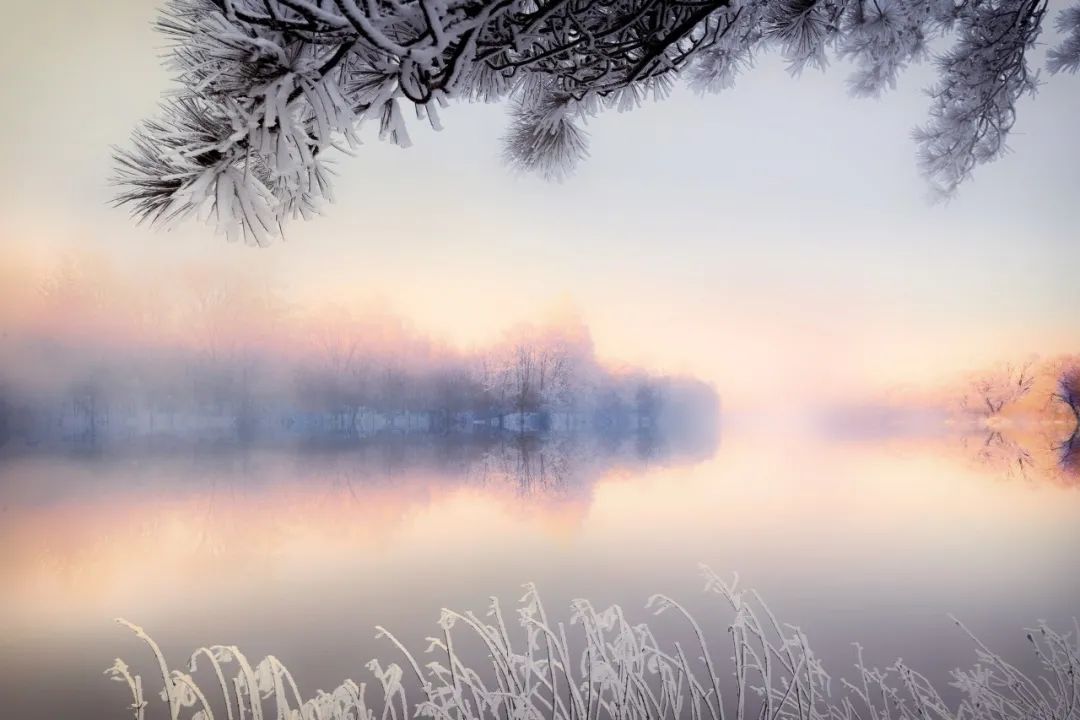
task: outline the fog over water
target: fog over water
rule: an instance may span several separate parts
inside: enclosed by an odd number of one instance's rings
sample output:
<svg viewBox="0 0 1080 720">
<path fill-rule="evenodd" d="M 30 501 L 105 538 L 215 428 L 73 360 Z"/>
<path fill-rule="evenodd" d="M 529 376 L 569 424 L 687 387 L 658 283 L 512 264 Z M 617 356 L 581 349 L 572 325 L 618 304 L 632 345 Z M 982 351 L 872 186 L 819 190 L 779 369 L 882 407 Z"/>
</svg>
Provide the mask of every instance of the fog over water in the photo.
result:
<svg viewBox="0 0 1080 720">
<path fill-rule="evenodd" d="M 700 588 L 699 562 L 761 591 L 781 618 L 806 630 L 818 655 L 840 674 L 853 663 L 851 642 L 862 642 L 870 661 L 883 665 L 900 657 L 936 680 L 971 660 L 972 643 L 948 618 L 954 613 L 1022 669 L 1035 668 L 1022 629 L 1040 618 L 1065 629 L 1077 611 L 1080 584 L 1069 568 L 1080 539 L 1080 478 L 1069 414 L 1061 404 L 1047 405 L 1065 358 L 972 372 L 965 380 L 812 408 L 777 404 L 726 413 L 713 384 L 598 358 L 590 329 L 571 304 L 511 326 L 488 343 L 456 344 L 421 331 L 404 316 L 372 303 L 305 306 L 256 274 L 191 265 L 172 276 L 141 278 L 91 255 L 74 255 L 24 274 L 15 289 L 23 312 L 7 318 L 0 370 L 0 586 L 0 632 L 4 661 L 0 692 L 16 717 L 106 718 L 126 702 L 119 686 L 100 674 L 119 655 L 153 684 L 153 661 L 141 644 L 111 621 L 122 616 L 147 628 L 177 664 L 197 645 L 238 644 L 254 658 L 271 653 L 288 664 L 305 694 L 365 674 L 369 659 L 392 657 L 372 629 L 384 625 L 421 652 L 443 607 L 481 611 L 492 594 L 512 605 L 525 581 L 536 581 L 552 614 L 566 612 L 573 597 L 620 604 L 635 618 L 650 619 L 643 603 L 656 591 L 676 595 L 720 638 L 729 620 Z M 652 617 L 656 631 L 689 643 L 686 626 Z M 987 420 L 979 407 L 1010 398 L 1009 413 Z M 1017 367 L 1031 382 L 1022 398 L 1011 388 Z M 484 660 L 475 647 L 462 657 Z"/>
<path fill-rule="evenodd" d="M 933 67 L 918 64 L 880 101 L 848 98 L 845 64 L 791 78 L 781 58 L 764 54 L 731 91 L 703 98 L 680 86 L 667 101 L 593 119 L 589 161 L 562 184 L 511 174 L 498 155 L 506 107 L 458 104 L 443 113 L 443 133 L 417 128 L 408 151 L 378 143 L 373 123 L 355 156 L 336 161 L 338 198 L 321 218 L 288 227 L 286 240 L 260 251 L 228 243 L 197 222 L 170 228 L 139 226 L 110 205 L 111 152 L 169 88 L 151 23 L 157 3 L 54 0 L 6 7 L 6 41 L 0 44 L 0 632 L 0 716 L 5 720 L 110 720 L 131 715 L 126 687 L 102 674 L 120 656 L 145 680 L 150 720 L 167 716 L 153 654 L 114 617 L 143 625 L 178 669 L 198 646 L 236 643 L 253 661 L 271 653 L 289 666 L 305 698 L 349 678 L 376 684 L 365 663 L 402 661 L 375 626 L 391 628 L 421 659 L 445 607 L 483 614 L 493 594 L 511 614 L 526 582 L 536 582 L 550 616 L 568 623 L 572 598 L 623 606 L 631 623 L 648 621 L 664 641 L 693 645 L 687 624 L 644 608 L 654 592 L 682 600 L 726 654 L 732 615 L 703 589 L 698 563 L 759 590 L 781 621 L 800 626 L 837 684 L 853 670 L 855 641 L 879 668 L 902 658 L 956 701 L 947 672 L 974 663 L 972 643 L 948 617 L 952 613 L 1022 671 L 1038 666 L 1024 630 L 1040 620 L 1067 631 L 1080 613 L 1080 441 L 1070 409 L 1055 399 L 1065 362 L 1079 351 L 1077 76 L 1061 76 L 1020 105 L 1008 156 L 978 171 L 949 206 L 926 204 L 909 132 L 926 119 Z M 216 682 L 204 664 L 194 675 L 211 688 Z M 470 662 L 486 653 L 465 643 Z"/>
</svg>

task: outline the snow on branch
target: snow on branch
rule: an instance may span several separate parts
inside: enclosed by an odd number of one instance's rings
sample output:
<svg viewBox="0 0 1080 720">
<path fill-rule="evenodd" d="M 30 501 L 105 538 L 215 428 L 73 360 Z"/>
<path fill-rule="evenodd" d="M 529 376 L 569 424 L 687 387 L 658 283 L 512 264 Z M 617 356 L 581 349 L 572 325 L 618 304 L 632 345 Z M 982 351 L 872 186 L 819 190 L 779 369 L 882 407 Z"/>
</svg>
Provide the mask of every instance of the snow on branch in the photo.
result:
<svg viewBox="0 0 1080 720">
<path fill-rule="evenodd" d="M 332 197 L 327 155 L 355 150 L 362 122 L 374 118 L 380 138 L 408 147 L 407 113 L 440 128 L 439 109 L 456 99 L 511 102 L 512 117 L 503 152 L 511 166 L 561 179 L 588 153 L 583 121 L 604 109 L 631 110 L 649 96 L 664 97 L 678 77 L 686 77 L 699 91 L 728 89 L 760 52 L 779 51 L 795 74 L 807 67 L 825 68 L 831 54 L 855 65 L 849 86 L 855 96 L 875 96 L 894 85 L 901 70 L 926 56 L 929 39 L 950 37 L 954 45 L 936 60 L 941 78 L 931 93 L 930 121 L 916 131 L 921 167 L 939 193 L 950 196 L 978 165 L 1002 155 L 1020 97 L 1035 90 L 1036 79 L 1026 56 L 1040 34 L 1048 0 L 169 0 L 157 24 L 171 45 L 167 63 L 179 86 L 162 104 L 159 117 L 142 122 L 128 147 L 116 150 L 118 201 L 141 219 L 163 222 L 193 216 L 210 220 L 229 235 L 258 245 L 272 241 L 289 217 L 309 217 Z M 1047 54 L 1050 71 L 1075 71 L 1080 65 L 1080 5 L 1058 13 L 1059 43 Z"/>
</svg>

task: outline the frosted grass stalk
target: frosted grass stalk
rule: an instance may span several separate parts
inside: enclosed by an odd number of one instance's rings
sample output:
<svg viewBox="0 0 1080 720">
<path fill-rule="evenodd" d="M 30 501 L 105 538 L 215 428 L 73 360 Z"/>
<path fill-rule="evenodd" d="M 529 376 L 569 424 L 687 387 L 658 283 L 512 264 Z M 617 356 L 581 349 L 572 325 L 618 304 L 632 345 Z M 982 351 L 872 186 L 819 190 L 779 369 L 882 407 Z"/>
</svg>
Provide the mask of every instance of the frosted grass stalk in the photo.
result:
<svg viewBox="0 0 1080 720">
<path fill-rule="evenodd" d="M 837 694 L 802 630 L 780 622 L 756 592 L 739 590 L 704 568 L 707 591 L 719 594 L 735 613 L 728 627 L 732 651 L 729 662 L 719 664 L 711 652 L 709 633 L 685 606 L 667 596 L 653 596 L 647 606 L 655 613 L 673 609 L 686 621 L 702 656 L 692 664 L 681 642 L 659 638 L 647 624 L 632 625 L 618 605 L 599 611 L 582 598 L 571 603 L 570 627 L 581 626 L 569 638 L 566 624 L 550 620 L 534 586 L 528 584 L 520 609 L 521 633 L 510 633 L 495 597 L 488 608 L 491 625 L 468 613 L 445 610 L 439 620 L 442 636 L 429 639 L 428 652 L 444 654 L 446 665 L 436 659 L 424 666 L 398 638 L 380 626 L 376 632 L 406 657 L 411 679 L 405 678 L 401 666 L 372 660 L 367 666 L 382 687 L 381 699 L 368 706 L 364 687 L 348 679 L 330 693 L 319 691 L 306 701 L 287 667 L 272 654 L 253 667 L 235 647 L 198 648 L 191 656 L 190 674 L 170 670 L 159 646 L 139 626 L 120 621 L 148 645 L 163 679 L 162 699 L 174 720 L 214 720 L 213 705 L 199 685 L 201 675 L 219 689 L 230 720 L 263 720 L 263 701 L 271 702 L 276 720 L 406 720 L 413 717 L 471 720 L 781 720 L 1080 720 L 1080 626 L 1060 634 L 1042 623 L 1026 632 L 1040 669 L 1032 676 L 997 654 L 958 621 L 957 626 L 974 642 L 976 663 L 971 669 L 953 671 L 948 683 L 961 697 L 950 705 L 935 682 L 900 661 L 884 669 L 866 667 L 862 646 L 855 644 L 857 678 L 840 680 Z M 144 720 L 146 707 L 141 678 L 118 659 L 106 674 L 127 686 L 135 720 Z M 459 652 L 459 633 L 476 636 L 487 655 L 486 663 L 471 663 Z M 211 667 L 199 671 L 195 660 L 202 655 Z M 580 655 L 571 655 L 571 639 L 580 644 Z M 409 692 L 419 690 L 424 698 L 414 703 Z"/>
</svg>

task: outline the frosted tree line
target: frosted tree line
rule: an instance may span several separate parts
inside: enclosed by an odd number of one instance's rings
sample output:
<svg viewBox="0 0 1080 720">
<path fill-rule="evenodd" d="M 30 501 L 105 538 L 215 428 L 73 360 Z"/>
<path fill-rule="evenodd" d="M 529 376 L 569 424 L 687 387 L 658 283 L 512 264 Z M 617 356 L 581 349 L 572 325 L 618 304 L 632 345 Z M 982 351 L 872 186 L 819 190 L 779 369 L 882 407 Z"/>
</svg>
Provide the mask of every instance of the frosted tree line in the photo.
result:
<svg viewBox="0 0 1080 720">
<path fill-rule="evenodd" d="M 715 392 L 703 384 L 631 370 L 613 372 L 596 360 L 588 327 L 568 319 L 512 328 L 490 345 L 464 349 L 445 346 L 409 328 L 399 317 L 379 312 L 316 311 L 289 315 L 264 287 L 198 282 L 171 318 L 158 317 L 152 336 L 142 325 L 141 312 L 126 318 L 123 304 L 99 287 L 97 276 L 63 267 L 43 284 L 41 308 L 30 309 L 30 326 L 12 329 L 0 357 L 0 446 L 7 439 L 34 442 L 62 439 L 92 442 L 152 436 L 247 438 L 286 436 L 355 438 L 384 432 L 451 433 L 479 431 L 505 433 L 591 432 L 623 434 L 652 430 L 677 400 L 684 407 L 703 402 L 700 418 L 711 430 Z"/>
<path fill-rule="evenodd" d="M 979 164 L 1001 157 L 1021 98 L 1037 89 L 1037 72 L 1028 58 L 1047 22 L 1048 0 L 170 0 L 157 24 L 171 44 L 167 62 L 179 85 L 163 103 L 159 115 L 142 123 L 128 148 L 117 152 L 118 201 L 139 217 L 160 222 L 198 215 L 232 236 L 261 244 L 271 241 L 287 218 L 312 216 L 333 193 L 326 157 L 356 149 L 365 120 L 377 125 L 380 138 L 407 147 L 411 121 L 441 128 L 443 110 L 452 100 L 509 102 L 511 118 L 503 143 L 509 164 L 557 179 L 588 153 L 583 120 L 606 109 L 631 110 L 648 97 L 664 98 L 678 78 L 703 91 L 723 91 L 763 53 L 780 52 L 793 72 L 824 67 L 834 57 L 854 65 L 849 87 L 855 96 L 876 96 L 895 85 L 899 73 L 914 62 L 931 59 L 939 74 L 930 90 L 929 119 L 915 131 L 920 166 L 938 195 L 948 198 Z M 1045 59 L 1050 73 L 1075 72 L 1080 65 L 1080 4 L 1055 11 L 1057 36 Z M 937 40 L 948 48 L 932 56 L 927 46 Z"/>
<path fill-rule="evenodd" d="M 958 428 L 968 433 L 962 440 L 974 461 L 1002 477 L 1027 480 L 1042 479 L 1073 486 L 1080 482 L 1080 356 L 1074 354 L 1042 359 L 1032 357 L 1020 362 L 1005 362 L 974 374 L 969 378 L 955 404 L 953 418 Z"/>
<path fill-rule="evenodd" d="M 1041 359 L 1034 357 L 1018 362 L 1005 362 L 971 375 L 955 404 L 962 415 L 987 420 L 1008 415 L 1026 416 L 1057 415 L 1080 424 L 1080 355 L 1073 354 Z"/>
</svg>

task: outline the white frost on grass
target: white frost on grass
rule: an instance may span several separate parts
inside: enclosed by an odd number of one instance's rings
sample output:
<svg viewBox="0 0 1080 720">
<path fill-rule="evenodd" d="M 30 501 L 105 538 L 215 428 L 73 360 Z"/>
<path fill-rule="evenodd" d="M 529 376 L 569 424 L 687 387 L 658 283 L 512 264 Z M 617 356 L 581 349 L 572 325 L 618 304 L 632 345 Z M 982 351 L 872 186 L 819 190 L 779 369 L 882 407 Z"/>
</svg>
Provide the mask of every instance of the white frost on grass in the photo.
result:
<svg viewBox="0 0 1080 720">
<path fill-rule="evenodd" d="M 970 669 L 954 669 L 949 685 L 963 696 L 951 707 L 929 679 L 900 661 L 882 670 L 864 665 L 862 647 L 856 645 L 855 677 L 834 683 L 799 628 L 779 621 L 755 591 L 740 589 L 703 567 L 706 586 L 733 614 L 726 636 L 710 637 L 684 607 L 668 596 L 656 595 L 647 604 L 655 613 L 676 613 L 692 633 L 691 645 L 659 641 L 647 624 L 631 624 L 617 604 L 600 611 L 585 599 L 572 602 L 569 637 L 566 624 L 549 620 L 535 587 L 528 584 L 517 613 L 522 630 L 511 634 L 499 602 L 493 598 L 485 620 L 470 612 L 442 611 L 439 636 L 430 638 L 426 665 L 386 629 L 377 628 L 403 658 L 403 664 L 372 661 L 367 666 L 379 685 L 377 700 L 368 703 L 365 684 L 347 680 L 332 691 L 304 699 L 287 668 L 272 655 L 252 666 L 236 647 L 216 646 L 196 649 L 188 665 L 193 674 L 201 656 L 211 664 L 213 692 L 203 691 L 190 674 L 169 669 L 158 645 L 139 627 L 120 620 L 149 645 L 159 665 L 164 687 L 161 696 L 172 718 L 247 720 L 396 720 L 422 716 L 444 720 L 598 720 L 603 719 L 782 720 L 1078 720 L 1080 712 L 1080 626 L 1061 634 L 1041 623 L 1026 634 L 1042 669 L 1032 678 L 987 647 L 958 622 L 975 644 L 976 662 Z M 148 704 L 141 681 L 119 658 L 106 674 L 129 687 L 135 720 L 144 720 Z M 485 647 L 490 667 L 471 667 L 455 648 L 454 629 L 462 629 Z"/>
</svg>

